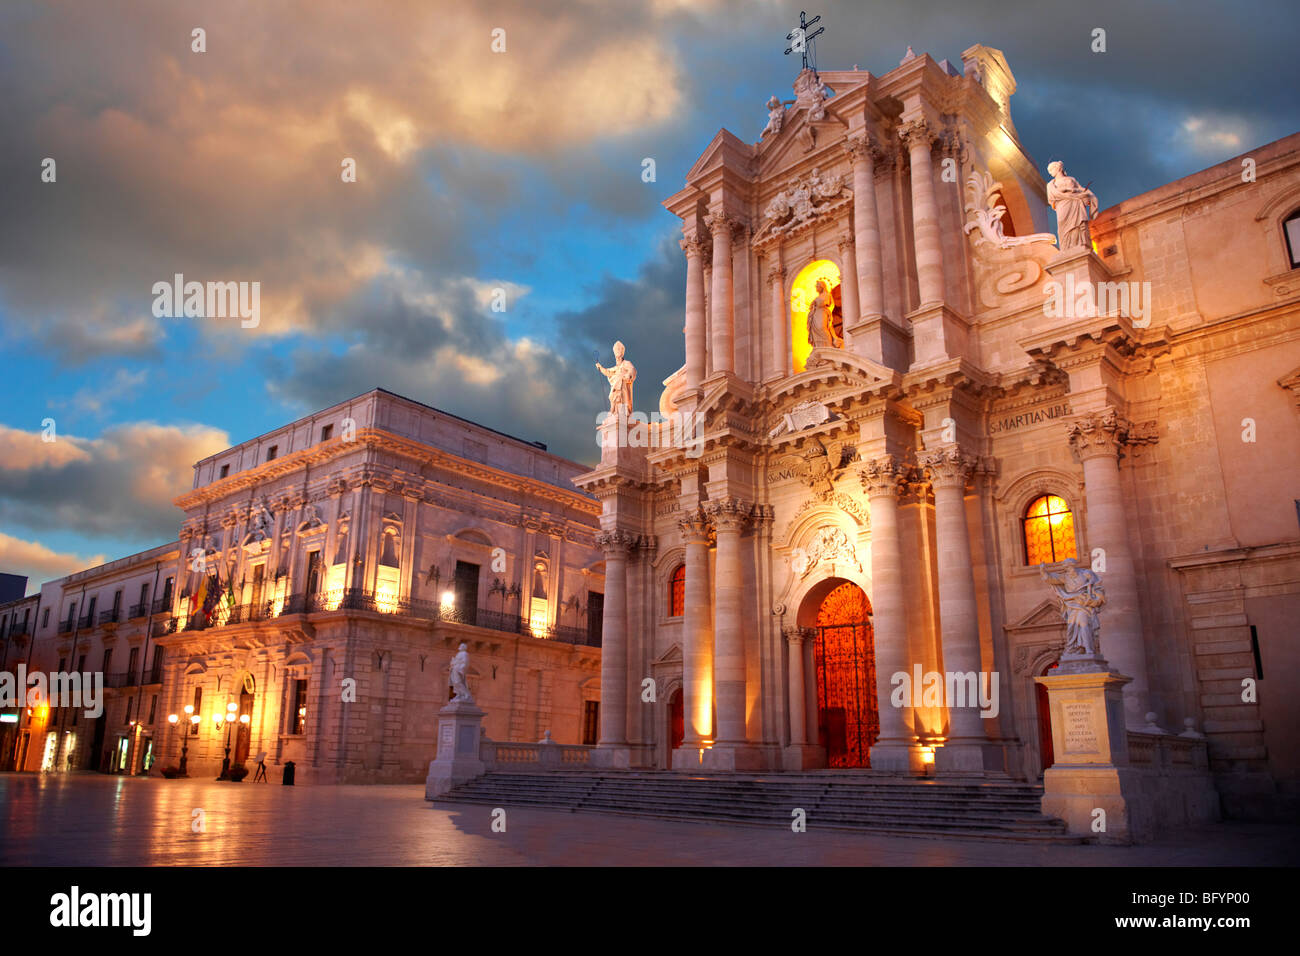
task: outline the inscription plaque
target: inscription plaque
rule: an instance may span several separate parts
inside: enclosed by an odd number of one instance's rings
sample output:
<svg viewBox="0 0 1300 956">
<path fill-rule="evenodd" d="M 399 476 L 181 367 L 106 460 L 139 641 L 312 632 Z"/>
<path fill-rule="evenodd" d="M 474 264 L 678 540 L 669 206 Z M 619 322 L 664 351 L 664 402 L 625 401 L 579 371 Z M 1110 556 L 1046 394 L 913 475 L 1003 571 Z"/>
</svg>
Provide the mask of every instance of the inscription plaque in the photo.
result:
<svg viewBox="0 0 1300 956">
<path fill-rule="evenodd" d="M 1064 722 L 1064 748 L 1066 753 L 1095 753 L 1099 752 L 1093 706 L 1088 702 L 1063 702 L 1061 708 L 1062 717 Z"/>
</svg>

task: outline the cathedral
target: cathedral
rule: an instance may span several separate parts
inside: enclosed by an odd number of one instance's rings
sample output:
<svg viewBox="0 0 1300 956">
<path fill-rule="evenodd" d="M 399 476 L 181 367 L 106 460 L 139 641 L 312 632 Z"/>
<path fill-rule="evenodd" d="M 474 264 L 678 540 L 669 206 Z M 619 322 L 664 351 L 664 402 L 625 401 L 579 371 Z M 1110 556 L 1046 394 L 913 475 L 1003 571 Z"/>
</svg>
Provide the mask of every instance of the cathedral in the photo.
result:
<svg viewBox="0 0 1300 956">
<path fill-rule="evenodd" d="M 602 370 L 611 383 L 611 413 L 600 427 L 601 463 L 574 481 L 599 500 L 605 586 L 599 743 L 592 761 L 603 766 L 741 772 L 851 768 L 897 774 L 1039 781 L 1077 728 L 1056 728 L 1043 683 L 1085 653 L 1122 678 L 1113 719 L 1135 764 L 1163 747 L 1207 771 L 1228 814 L 1269 815 L 1297 800 L 1300 707 L 1286 689 L 1296 674 L 1295 623 L 1300 599 L 1300 134 L 1106 208 L 1061 157 L 1045 165 L 1026 152 L 1011 116 L 1015 77 L 1001 51 L 976 44 L 955 64 L 912 53 L 887 72 L 801 70 L 790 101 L 773 96 L 759 143 L 720 130 L 664 206 L 680 219 L 685 264 L 684 365 L 667 379 L 650 424 L 625 401 L 619 367 Z M 689 442 L 655 434 L 685 421 L 696 426 Z"/>
</svg>

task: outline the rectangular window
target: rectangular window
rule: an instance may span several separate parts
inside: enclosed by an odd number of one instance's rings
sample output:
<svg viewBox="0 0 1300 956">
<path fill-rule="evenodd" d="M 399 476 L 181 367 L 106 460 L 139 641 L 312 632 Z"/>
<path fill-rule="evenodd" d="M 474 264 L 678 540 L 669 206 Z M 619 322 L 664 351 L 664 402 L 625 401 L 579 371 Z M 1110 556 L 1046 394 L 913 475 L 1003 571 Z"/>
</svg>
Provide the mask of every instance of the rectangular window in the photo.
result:
<svg viewBox="0 0 1300 956">
<path fill-rule="evenodd" d="M 165 581 L 164 593 L 162 601 L 162 611 L 170 609 L 172 603 L 174 583 L 174 578 L 169 576 Z"/>
<path fill-rule="evenodd" d="M 127 698 L 124 716 L 124 723 L 130 724 L 131 720 L 132 703 L 135 698 Z"/>
<path fill-rule="evenodd" d="M 86 671 L 86 654 L 80 655 L 77 670 L 84 674 Z"/>
<path fill-rule="evenodd" d="M 321 554 L 319 550 L 308 551 L 308 560 L 306 594 L 317 594 L 320 588 L 321 572 Z"/>
<path fill-rule="evenodd" d="M 128 669 L 128 680 L 135 675 L 138 661 L 139 647 L 131 647 L 129 652 Z"/>
<path fill-rule="evenodd" d="M 118 589 L 114 594 L 113 609 L 115 615 L 119 613 L 121 608 L 122 590 Z"/>
<path fill-rule="evenodd" d="M 59 673 L 64 673 L 66 670 L 66 657 L 60 657 L 59 661 L 58 670 Z"/>
<path fill-rule="evenodd" d="M 265 460 L 268 462 L 273 460 L 277 457 L 278 445 L 271 445 L 267 450 Z"/>
<path fill-rule="evenodd" d="M 195 688 L 193 702 L 193 715 L 197 716 L 201 716 L 202 686 L 196 686 Z"/>
<path fill-rule="evenodd" d="M 587 623 L 587 646 L 602 646 L 603 608 L 603 593 L 589 591 L 588 600 Z"/>
<path fill-rule="evenodd" d="M 307 708 L 308 681 L 304 679 L 296 679 L 291 682 L 291 705 L 289 710 L 288 733 L 296 735 L 301 735 L 305 733 L 305 728 Z"/>
<path fill-rule="evenodd" d="M 152 695 L 148 721 L 152 725 L 156 716 L 157 695 Z"/>
<path fill-rule="evenodd" d="M 454 585 L 456 620 L 462 623 L 475 624 L 477 620 L 477 612 L 480 566 L 469 562 L 457 561 L 455 570 Z"/>
<path fill-rule="evenodd" d="M 109 648 L 104 651 L 103 662 L 101 670 L 106 674 L 108 673 L 112 655 L 112 648 Z"/>
<path fill-rule="evenodd" d="M 220 469 L 219 477 L 223 479 L 229 476 L 229 464 L 223 464 Z"/>
<path fill-rule="evenodd" d="M 149 598 L 149 592 L 150 586 L 149 582 L 146 582 L 141 585 L 139 603 L 145 609 L 145 613 L 148 613 L 147 607 Z"/>
<path fill-rule="evenodd" d="M 587 745 L 596 745 L 598 741 L 599 713 L 599 701 L 594 701 L 584 701 L 583 732 L 582 744 Z"/>
<path fill-rule="evenodd" d="M 47 628 L 49 623 L 50 608 L 48 607 L 44 609 L 42 617 L 42 628 Z"/>
<path fill-rule="evenodd" d="M 321 428 L 320 435 L 320 440 L 323 442 L 328 440 L 332 437 L 333 427 L 332 425 L 326 425 Z"/>
</svg>

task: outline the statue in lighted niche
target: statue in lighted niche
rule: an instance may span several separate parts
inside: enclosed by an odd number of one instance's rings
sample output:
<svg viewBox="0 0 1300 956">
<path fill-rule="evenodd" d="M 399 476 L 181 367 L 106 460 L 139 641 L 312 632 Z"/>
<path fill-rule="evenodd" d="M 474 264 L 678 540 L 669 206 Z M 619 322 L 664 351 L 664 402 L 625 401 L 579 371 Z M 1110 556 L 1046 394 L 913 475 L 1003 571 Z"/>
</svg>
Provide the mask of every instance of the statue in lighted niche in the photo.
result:
<svg viewBox="0 0 1300 956">
<path fill-rule="evenodd" d="M 824 279 L 818 279 L 816 283 L 817 295 L 809 306 L 807 317 L 807 326 L 809 343 L 814 349 L 819 348 L 842 347 L 843 341 L 835 332 L 833 321 L 835 302 L 830 286 Z"/>
<path fill-rule="evenodd" d="M 1054 161 L 1048 165 L 1048 172 L 1053 178 L 1047 185 L 1047 198 L 1050 206 L 1056 211 L 1058 228 L 1058 249 L 1063 252 L 1076 249 L 1091 249 L 1091 243 L 1089 222 L 1098 210 L 1098 197 L 1073 177 L 1067 176 L 1062 161 Z"/>
<path fill-rule="evenodd" d="M 596 362 L 596 368 L 608 379 L 610 386 L 609 396 L 610 412 L 616 414 L 621 405 L 627 414 L 632 411 L 633 393 L 633 386 L 636 376 L 636 370 L 632 363 L 624 359 L 625 348 L 621 341 L 616 341 L 613 347 L 616 363 L 612 368 L 607 368 Z"/>
</svg>

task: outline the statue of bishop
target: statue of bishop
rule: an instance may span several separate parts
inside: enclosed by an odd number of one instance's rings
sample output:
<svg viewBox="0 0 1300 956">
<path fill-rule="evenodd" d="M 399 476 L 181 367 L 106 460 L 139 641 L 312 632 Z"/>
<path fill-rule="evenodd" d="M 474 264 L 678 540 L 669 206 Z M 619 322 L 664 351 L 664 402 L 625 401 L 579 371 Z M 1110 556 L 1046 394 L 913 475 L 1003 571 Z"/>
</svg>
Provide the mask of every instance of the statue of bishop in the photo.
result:
<svg viewBox="0 0 1300 956">
<path fill-rule="evenodd" d="M 633 386 L 636 376 L 636 370 L 632 363 L 624 359 L 625 347 L 621 341 L 616 341 L 613 347 L 616 363 L 612 368 L 607 368 L 596 362 L 596 367 L 608 380 L 610 385 L 609 398 L 611 413 L 617 414 L 621 405 L 625 410 L 625 414 L 630 414 L 632 410 L 633 394 Z"/>
</svg>

